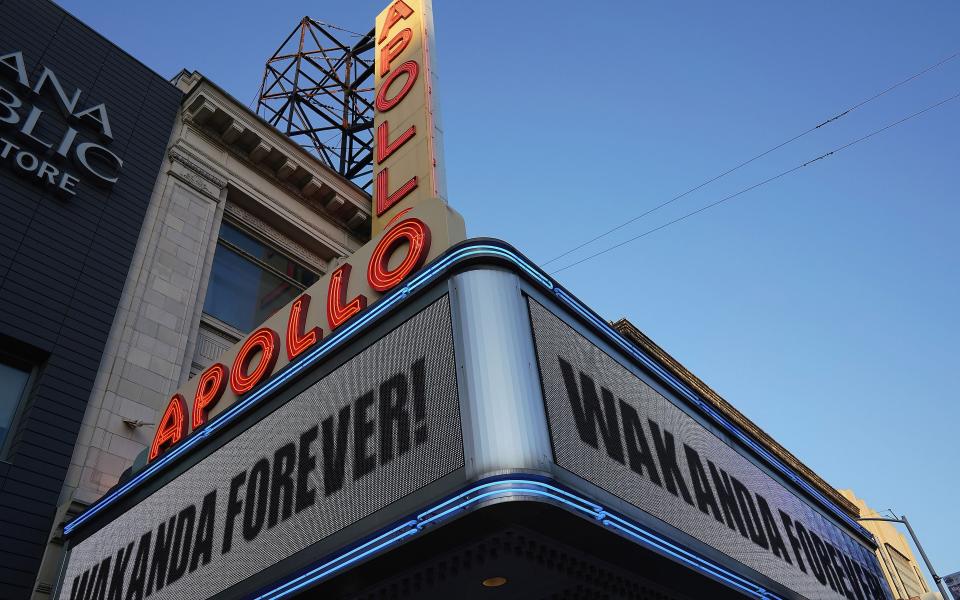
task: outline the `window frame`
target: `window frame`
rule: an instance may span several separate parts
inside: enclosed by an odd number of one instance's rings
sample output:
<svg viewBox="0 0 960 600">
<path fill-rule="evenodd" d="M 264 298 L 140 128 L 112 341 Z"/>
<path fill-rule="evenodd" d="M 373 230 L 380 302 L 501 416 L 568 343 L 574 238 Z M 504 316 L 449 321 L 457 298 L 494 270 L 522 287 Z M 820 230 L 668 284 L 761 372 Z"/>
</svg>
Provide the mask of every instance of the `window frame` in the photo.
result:
<svg viewBox="0 0 960 600">
<path fill-rule="evenodd" d="M 300 295 L 313 284 L 305 284 L 291 277 L 265 261 L 251 254 L 223 237 L 220 232 L 224 224 L 228 225 L 262 245 L 279 254 L 315 277 L 314 284 L 323 275 L 315 267 L 291 254 L 262 236 L 241 221 L 224 215 L 217 233 L 217 239 L 212 260 L 215 261 L 218 247 L 222 245 L 224 248 L 295 288 Z M 205 311 L 207 299 L 210 293 L 210 285 L 213 279 L 212 264 L 211 271 L 208 277 L 206 291 L 201 312 L 207 318 L 226 325 L 243 336 L 248 333 L 225 321 L 216 315 Z"/>
<path fill-rule="evenodd" d="M 5 439 L 0 444 L 0 462 L 9 463 L 9 456 L 12 442 L 21 426 L 26 412 L 39 371 L 39 363 L 7 352 L 0 351 L 0 362 L 16 369 L 27 372 L 28 374 L 12 415 Z"/>
<path fill-rule="evenodd" d="M 218 234 L 217 245 L 222 245 L 246 259 L 291 284 L 303 290 L 313 284 L 307 285 L 292 278 L 268 263 L 257 257 L 252 255 L 240 247 L 222 237 Z M 319 275 L 309 266 L 298 260 L 274 245 L 239 226 L 233 221 L 229 219 L 224 219 L 224 221 L 246 235 L 258 242 L 277 252 L 306 271 L 314 275 L 319 279 Z"/>
<path fill-rule="evenodd" d="M 887 541 L 883 543 L 896 573 L 904 589 L 904 593 L 910 595 L 911 591 L 907 589 L 907 583 L 904 578 L 904 571 L 900 566 L 906 567 L 906 574 L 916 576 L 915 583 L 919 584 L 922 593 L 926 593 L 926 585 L 922 577 L 918 571 L 915 562 Z M 902 562 L 898 564 L 896 558 L 900 558 Z"/>
</svg>

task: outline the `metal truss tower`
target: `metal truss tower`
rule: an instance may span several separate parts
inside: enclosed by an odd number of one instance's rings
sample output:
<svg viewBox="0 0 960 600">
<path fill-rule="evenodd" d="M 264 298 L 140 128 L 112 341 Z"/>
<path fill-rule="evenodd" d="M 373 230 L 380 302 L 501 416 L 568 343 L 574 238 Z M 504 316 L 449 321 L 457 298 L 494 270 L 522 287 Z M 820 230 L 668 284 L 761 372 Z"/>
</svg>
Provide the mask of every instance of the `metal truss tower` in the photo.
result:
<svg viewBox="0 0 960 600">
<path fill-rule="evenodd" d="M 362 35 L 304 17 L 267 62 L 258 97 L 257 114 L 312 153 L 337 172 L 370 193 L 372 181 L 373 124 L 374 30 Z M 335 29 L 343 37 L 350 36 L 352 43 L 342 41 L 333 33 Z"/>
</svg>

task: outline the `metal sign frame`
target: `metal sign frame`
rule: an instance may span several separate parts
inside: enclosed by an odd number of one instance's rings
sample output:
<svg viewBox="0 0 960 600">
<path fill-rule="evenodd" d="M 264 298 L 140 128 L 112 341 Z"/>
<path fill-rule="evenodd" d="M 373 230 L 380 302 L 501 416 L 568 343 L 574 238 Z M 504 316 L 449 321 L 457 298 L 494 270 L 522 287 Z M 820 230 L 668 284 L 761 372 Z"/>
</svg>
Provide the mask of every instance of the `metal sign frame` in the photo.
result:
<svg viewBox="0 0 960 600">
<path fill-rule="evenodd" d="M 222 599 L 259 590 L 262 598 L 283 597 L 321 581 L 453 518 L 458 518 L 493 501 L 513 500 L 551 502 L 755 598 L 801 598 L 798 594 L 605 491 L 558 467 L 554 462 L 526 299 L 533 297 L 598 346 L 647 373 L 647 380 L 706 428 L 741 448 L 743 455 L 869 549 L 875 546 L 870 534 L 812 486 L 623 337 L 544 272 L 510 246 L 497 240 L 473 239 L 454 246 L 312 350 L 214 420 L 221 421 L 211 434 L 186 439 L 190 451 L 172 452 L 96 503 L 66 528 L 71 546 L 77 543 L 268 414 L 321 375 L 332 371 L 440 296 L 450 294 L 464 449 L 465 468 L 324 539 L 318 544 L 215 596 Z"/>
</svg>

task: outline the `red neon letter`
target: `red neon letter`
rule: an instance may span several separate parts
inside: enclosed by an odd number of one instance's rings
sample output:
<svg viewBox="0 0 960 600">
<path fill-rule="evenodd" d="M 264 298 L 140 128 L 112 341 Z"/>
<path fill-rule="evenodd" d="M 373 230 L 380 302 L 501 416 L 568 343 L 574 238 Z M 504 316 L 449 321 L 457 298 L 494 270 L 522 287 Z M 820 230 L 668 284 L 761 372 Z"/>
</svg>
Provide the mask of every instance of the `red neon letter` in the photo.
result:
<svg viewBox="0 0 960 600">
<path fill-rule="evenodd" d="M 322 328 L 314 327 L 308 332 L 304 334 L 305 322 L 311 299 L 310 294 L 303 294 L 292 303 L 288 321 L 286 341 L 288 360 L 292 361 L 296 357 L 319 340 L 323 336 Z"/>
<path fill-rule="evenodd" d="M 392 193 L 388 193 L 389 179 L 389 168 L 383 168 L 377 173 L 375 187 L 376 215 L 380 216 L 400 201 L 417 187 L 418 183 L 418 177 L 414 176 Z"/>
<path fill-rule="evenodd" d="M 175 394 L 171 399 L 160 421 L 155 433 L 148 456 L 148 461 L 153 461 L 164 451 L 181 441 L 187 435 L 187 407 L 181 394 Z"/>
<path fill-rule="evenodd" d="M 198 383 L 192 411 L 192 427 L 195 431 L 207 421 L 207 415 L 209 411 L 220 399 L 225 389 L 227 381 L 227 368 L 222 364 L 216 363 L 202 373 Z"/>
<path fill-rule="evenodd" d="M 429 252 L 431 238 L 429 228 L 419 219 L 412 218 L 402 221 L 390 229 L 378 243 L 370 259 L 367 272 L 368 282 L 371 288 L 380 292 L 386 292 L 397 285 L 410 274 L 422 266 Z M 399 265 L 391 271 L 388 263 L 393 253 L 405 240 L 408 244 L 407 253 Z"/>
<path fill-rule="evenodd" d="M 387 223 L 383 228 L 383 230 L 387 230 L 391 228 L 394 224 L 403 218 L 405 214 L 409 213 L 414 207 L 407 207 L 402 210 L 398 211 Z"/>
<path fill-rule="evenodd" d="M 385 22 L 377 43 L 382 43 L 386 38 L 391 28 L 400 21 L 409 17 L 413 14 L 413 10 L 401 0 L 397 0 L 394 4 L 389 7 Z"/>
<path fill-rule="evenodd" d="M 375 107 L 378 112 L 387 112 L 397 105 L 403 99 L 413 86 L 418 76 L 419 70 L 419 66 L 415 61 L 411 60 L 402 64 L 394 71 L 381 83 L 375 99 Z M 400 91 L 393 98 L 387 99 L 387 93 L 392 84 L 401 73 L 406 73 L 407 77 Z"/>
<path fill-rule="evenodd" d="M 364 295 L 357 295 L 348 303 L 346 299 L 346 292 L 352 267 L 348 262 L 335 270 L 332 274 L 329 282 L 327 304 L 327 318 L 331 330 L 335 329 L 366 307 L 367 301 Z"/>
<path fill-rule="evenodd" d="M 256 331 L 248 337 L 236 356 L 230 374 L 230 385 L 234 393 L 239 396 L 248 392 L 258 384 L 263 378 L 271 373 L 276 363 L 279 343 L 279 335 L 269 328 L 264 327 Z M 259 354 L 258 362 L 253 372 L 247 373 L 255 353 Z"/>
<path fill-rule="evenodd" d="M 416 131 L 415 125 L 412 125 L 395 140 L 392 143 L 389 139 L 389 125 L 388 121 L 384 121 L 377 127 L 376 136 L 376 144 L 377 164 L 381 164 L 398 149 L 415 135 Z"/>
<path fill-rule="evenodd" d="M 412 38 L 412 30 L 408 28 L 402 30 L 387 44 L 380 49 L 379 58 L 380 67 L 379 74 L 382 78 L 390 69 L 390 62 L 403 52 L 409 44 Z"/>
</svg>

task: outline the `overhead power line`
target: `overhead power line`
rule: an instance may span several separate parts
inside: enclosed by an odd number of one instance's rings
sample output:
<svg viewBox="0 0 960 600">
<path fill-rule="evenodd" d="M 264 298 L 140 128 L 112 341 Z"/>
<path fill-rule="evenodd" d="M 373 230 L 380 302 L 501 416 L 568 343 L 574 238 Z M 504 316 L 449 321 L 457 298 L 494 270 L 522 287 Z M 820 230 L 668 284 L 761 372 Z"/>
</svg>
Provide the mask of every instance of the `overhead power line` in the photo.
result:
<svg viewBox="0 0 960 600">
<path fill-rule="evenodd" d="M 707 180 L 634 217 L 615 226 L 580 244 L 544 262 L 544 266 L 552 263 L 639 220 L 656 211 L 710 184 L 795 141 L 841 118 L 863 106 L 879 98 L 895 89 L 960 56 L 960 52 L 956 52 L 935 64 L 931 65 L 903 80 L 850 107 L 830 118 L 766 150 Z"/>
<path fill-rule="evenodd" d="M 956 99 L 960 98 L 960 92 L 910 115 L 818 156 L 794 167 L 741 190 L 659 226 L 648 230 L 638 235 L 604 249 L 560 268 L 550 273 L 555 274 L 566 270 L 640 239 L 739 196 L 797 171 L 816 162 L 836 154 L 885 131 Z"/>
</svg>

